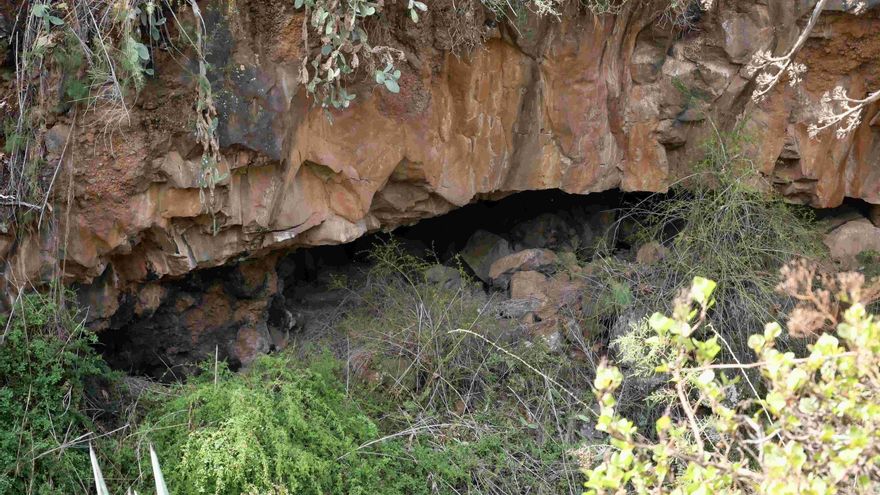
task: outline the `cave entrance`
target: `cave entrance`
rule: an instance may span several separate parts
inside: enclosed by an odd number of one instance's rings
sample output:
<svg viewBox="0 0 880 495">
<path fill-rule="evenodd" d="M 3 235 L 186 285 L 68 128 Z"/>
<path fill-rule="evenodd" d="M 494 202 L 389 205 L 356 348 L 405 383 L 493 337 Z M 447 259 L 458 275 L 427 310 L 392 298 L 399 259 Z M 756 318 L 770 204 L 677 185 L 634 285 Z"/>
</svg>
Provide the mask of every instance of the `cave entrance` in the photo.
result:
<svg viewBox="0 0 880 495">
<path fill-rule="evenodd" d="M 393 230 L 366 235 L 348 244 L 297 249 L 221 267 L 196 271 L 181 279 L 155 282 L 124 298 L 109 328 L 99 333 L 99 348 L 111 367 L 136 375 L 144 375 L 163 380 L 174 380 L 198 370 L 197 363 L 215 359 L 226 360 L 234 370 L 258 356 L 288 345 L 292 339 L 299 342 L 331 329 L 335 316 L 346 310 L 346 292 L 333 289 L 334 284 L 363 272 L 371 264 L 369 254 L 376 244 L 387 243 L 391 237 L 407 252 L 447 267 L 456 265 L 484 282 L 487 291 L 497 290 L 487 278 L 488 264 L 461 262 L 468 249 L 483 249 L 473 240 L 480 235 L 485 242 L 502 242 L 502 251 L 511 253 L 531 249 L 542 249 L 583 255 L 616 224 L 620 206 L 646 196 L 615 191 L 585 195 L 568 194 L 557 190 L 517 192 L 499 200 L 481 200 L 443 215 Z M 161 298 L 161 302 L 148 311 L 138 311 L 144 297 Z M 626 248 L 624 235 L 611 235 L 617 248 Z"/>
</svg>

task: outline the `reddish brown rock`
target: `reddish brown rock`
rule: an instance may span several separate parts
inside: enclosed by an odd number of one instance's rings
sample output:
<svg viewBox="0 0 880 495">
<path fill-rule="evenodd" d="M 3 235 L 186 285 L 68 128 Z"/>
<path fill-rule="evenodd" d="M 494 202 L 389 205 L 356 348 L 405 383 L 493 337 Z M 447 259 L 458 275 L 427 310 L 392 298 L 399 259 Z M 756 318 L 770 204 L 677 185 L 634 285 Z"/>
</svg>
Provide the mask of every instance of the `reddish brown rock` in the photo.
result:
<svg viewBox="0 0 880 495">
<path fill-rule="evenodd" d="M 478 278 L 486 283 L 490 282 L 491 278 L 490 274 L 491 268 L 496 261 L 509 255 L 512 251 L 507 240 L 497 235 L 487 231 L 479 230 L 472 235 L 463 249 L 460 254 L 462 259 L 468 264 Z"/>
<path fill-rule="evenodd" d="M 252 362 L 258 357 L 268 352 L 270 348 L 271 340 L 268 334 L 265 330 L 252 327 L 245 327 L 238 331 L 233 349 L 233 354 L 241 364 L 246 366 Z"/>
<path fill-rule="evenodd" d="M 4 278 L 12 289 L 47 282 L 63 264 L 67 282 L 103 283 L 103 296 L 89 314 L 112 315 L 116 300 L 146 281 L 173 277 L 285 248 L 349 242 L 366 233 L 436 216 L 481 198 L 552 187 L 577 195 L 617 188 L 627 191 L 663 191 L 675 180 L 691 173 L 707 138 L 744 120 L 751 155 L 762 177 L 792 200 L 816 206 L 837 206 L 848 196 L 880 204 L 880 127 L 876 126 L 877 104 L 867 109 L 858 130 L 848 137 L 811 139 L 806 133 L 821 94 L 840 83 L 859 95 L 880 86 L 880 12 L 874 8 L 861 17 L 828 12 L 800 56 L 810 67 L 801 86 L 780 85 L 759 105 L 748 99 L 753 87 L 742 70 L 752 50 L 788 46 L 808 10 L 803 2 L 718 2 L 689 33 L 680 33 L 657 24 L 654 10 L 630 1 L 619 15 L 594 18 L 583 12 L 531 23 L 528 37 L 510 29 L 495 30 L 485 46 L 461 57 L 439 50 L 442 27 L 429 9 L 419 24 L 422 40 L 392 39 L 388 42 L 407 50 L 399 96 L 367 84 L 356 84 L 357 100 L 349 110 L 332 112 L 333 121 L 305 98 L 297 79 L 303 53 L 298 47 L 300 17 L 289 7 L 271 10 L 265 2 L 215 0 L 204 5 L 214 50 L 224 58 L 212 61 L 214 90 L 220 109 L 221 172 L 230 174 L 215 190 L 219 211 L 209 216 L 199 200 L 200 152 L 190 132 L 194 92 L 172 58 L 160 52 L 155 73 L 126 121 L 109 126 L 113 132 L 95 133 L 112 119 L 100 109 L 89 113 L 89 127 L 73 129 L 54 191 L 63 226 L 39 236 L 22 234 L 5 258 Z M 52 151 L 71 129 L 62 116 L 55 129 L 48 129 Z M 858 51 L 848 43 L 857 38 Z"/>
<path fill-rule="evenodd" d="M 848 270 L 857 267 L 856 255 L 866 251 L 872 251 L 880 253 L 880 229 L 874 225 L 866 217 L 856 220 L 850 221 L 838 227 L 826 235 L 824 242 L 828 247 L 832 258 Z"/>
<path fill-rule="evenodd" d="M 639 247 L 636 253 L 636 262 L 643 265 L 650 265 L 656 263 L 666 257 L 668 249 L 658 242 L 649 242 Z"/>
<path fill-rule="evenodd" d="M 504 288 L 506 288 L 512 275 L 516 272 L 523 271 L 538 271 L 544 273 L 554 272 L 558 261 L 556 254 L 552 251 L 545 249 L 527 249 L 509 255 L 499 259 L 491 265 L 488 276 L 494 285 Z"/>
<path fill-rule="evenodd" d="M 549 277 L 537 271 L 518 271 L 510 278 L 510 295 L 512 300 L 527 300 L 534 301 L 536 310 L 525 315 L 522 320 L 529 328 L 532 333 L 549 339 L 548 343 L 552 342 L 559 343 L 559 327 L 566 312 L 577 312 L 581 301 L 584 288 L 584 284 L 577 279 L 573 279 L 566 274 Z"/>
</svg>

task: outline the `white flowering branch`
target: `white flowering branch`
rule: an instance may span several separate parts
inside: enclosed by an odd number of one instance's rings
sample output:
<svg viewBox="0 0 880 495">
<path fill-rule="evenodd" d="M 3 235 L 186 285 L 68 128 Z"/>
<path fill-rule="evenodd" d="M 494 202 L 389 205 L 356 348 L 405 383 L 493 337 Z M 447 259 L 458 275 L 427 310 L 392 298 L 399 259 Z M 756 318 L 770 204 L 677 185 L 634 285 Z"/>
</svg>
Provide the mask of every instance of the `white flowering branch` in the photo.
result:
<svg viewBox="0 0 880 495">
<path fill-rule="evenodd" d="M 751 76 L 758 72 L 756 82 L 757 86 L 751 98 L 756 102 L 762 101 L 772 88 L 776 85 L 783 75 L 787 73 L 792 87 L 799 83 L 806 69 L 805 65 L 793 61 L 794 56 L 806 42 L 828 0 L 818 0 L 807 24 L 790 50 L 781 56 L 773 56 L 771 50 L 761 50 L 756 53 L 746 68 L 746 73 Z"/>
<path fill-rule="evenodd" d="M 749 76 L 758 73 L 755 90 L 751 98 L 756 102 L 761 102 L 779 81 L 784 73 L 789 76 L 789 84 L 793 87 L 802 81 L 803 75 L 807 69 L 805 65 L 794 61 L 793 58 L 806 42 L 829 0 L 819 0 L 816 4 L 807 24 L 790 50 L 781 56 L 773 56 L 770 50 L 758 51 L 747 66 L 746 71 Z M 855 129 L 861 121 L 862 112 L 866 106 L 880 100 L 880 91 L 875 91 L 863 99 L 850 98 L 843 87 L 838 86 L 833 91 L 825 93 L 820 102 L 818 122 L 809 126 L 809 136 L 816 137 L 820 132 L 836 126 L 836 135 L 839 140 Z M 857 15 L 865 11 L 866 3 L 862 0 L 844 0 L 844 8 Z"/>
<path fill-rule="evenodd" d="M 821 99 L 818 124 L 811 124 L 808 130 L 810 137 L 815 137 L 822 131 L 836 126 L 836 138 L 842 139 L 856 128 L 861 121 L 861 116 L 864 108 L 870 104 L 880 100 L 880 90 L 870 93 L 865 99 L 854 99 L 847 96 L 846 91 L 843 87 L 837 85 L 832 92 L 826 92 Z"/>
</svg>

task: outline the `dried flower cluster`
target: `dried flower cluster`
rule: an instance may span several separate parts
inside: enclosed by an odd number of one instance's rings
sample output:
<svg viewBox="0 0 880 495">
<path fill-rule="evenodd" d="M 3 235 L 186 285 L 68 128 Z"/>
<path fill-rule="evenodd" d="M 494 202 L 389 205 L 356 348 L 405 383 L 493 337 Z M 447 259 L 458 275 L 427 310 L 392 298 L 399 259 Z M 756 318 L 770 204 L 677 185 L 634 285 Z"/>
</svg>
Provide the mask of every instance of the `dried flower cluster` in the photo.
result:
<svg viewBox="0 0 880 495">
<path fill-rule="evenodd" d="M 830 332 L 839 324 L 841 310 L 857 303 L 866 306 L 878 299 L 880 295 L 880 285 L 875 281 L 867 285 L 864 276 L 857 272 L 846 272 L 833 274 L 822 271 L 816 265 L 805 260 L 797 260 L 783 267 L 781 271 L 782 282 L 777 286 L 777 290 L 793 298 L 797 303 L 794 309 L 790 312 L 787 326 L 790 334 L 797 337 L 814 337 L 824 332 Z"/>
<path fill-rule="evenodd" d="M 808 130 L 811 137 L 816 137 L 820 132 L 836 126 L 835 132 L 838 139 L 843 138 L 854 130 L 859 125 L 864 108 L 871 103 L 880 100 L 880 91 L 873 92 L 863 99 L 854 99 L 849 97 L 843 87 L 837 86 L 833 91 L 824 93 L 820 101 L 818 123 L 811 124 Z"/>
</svg>

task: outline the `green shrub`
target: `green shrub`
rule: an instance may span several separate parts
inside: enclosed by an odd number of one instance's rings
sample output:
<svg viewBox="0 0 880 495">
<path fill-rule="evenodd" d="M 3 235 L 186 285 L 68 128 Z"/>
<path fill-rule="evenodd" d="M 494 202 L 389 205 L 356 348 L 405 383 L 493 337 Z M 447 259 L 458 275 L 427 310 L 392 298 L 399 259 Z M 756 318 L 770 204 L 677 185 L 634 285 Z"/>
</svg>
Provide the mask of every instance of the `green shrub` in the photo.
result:
<svg viewBox="0 0 880 495">
<path fill-rule="evenodd" d="M 234 375 L 221 368 L 216 384 L 211 371 L 185 384 L 175 386 L 161 406 L 151 411 L 141 425 L 138 436 L 155 444 L 168 485 L 177 493 L 188 494 L 292 493 L 301 494 L 348 493 L 403 493 L 396 485 L 407 481 L 392 458 L 376 455 L 363 455 L 356 451 L 358 446 L 379 437 L 377 427 L 346 398 L 342 384 L 334 374 L 334 365 L 328 361 L 304 368 L 285 355 L 260 357 L 247 371 Z"/>
<path fill-rule="evenodd" d="M 864 309 L 862 277 L 851 273 L 819 279 L 834 286 L 815 288 L 816 272 L 804 263 L 788 267 L 781 288 L 802 301 L 790 319 L 789 332 L 820 331 L 830 324 L 836 331 L 819 335 L 803 359 L 775 347 L 783 328 L 777 323 L 766 324 L 763 333 L 750 336 L 749 344 L 759 359 L 752 365 L 717 365 L 714 360 L 721 350 L 718 336 L 707 317 L 714 307 L 715 282 L 696 277 L 689 293 L 678 301 L 671 317 L 656 312 L 648 321 L 654 334 L 645 344 L 675 348 L 667 355 L 656 371 L 668 374 L 676 400 L 657 421 L 654 434 L 646 438 L 629 419 L 619 416 L 614 395 L 624 377 L 615 367 L 601 366 L 593 383 L 601 408 L 596 428 L 609 434 L 612 444 L 599 462 L 584 456 L 587 493 L 743 493 L 790 494 L 877 493 L 880 483 L 880 324 Z M 760 370 L 766 394 L 753 390 L 753 397 L 736 397 L 731 386 L 747 367 Z M 840 306 L 848 308 L 840 314 L 836 311 Z M 714 335 L 700 340 L 697 335 Z"/>
<path fill-rule="evenodd" d="M 0 318 L 0 329 L 8 329 L 0 345 L 0 468 L 0 494 L 87 493 L 90 480 L 88 453 L 85 440 L 94 427 L 86 414 L 85 381 L 88 377 L 108 376 L 107 366 L 91 347 L 96 337 L 79 324 L 74 311 L 59 305 L 48 296 L 33 293 L 22 296 L 14 306 L 11 322 L 7 317 Z"/>
<path fill-rule="evenodd" d="M 641 291 L 637 298 L 646 312 L 667 305 L 699 273 L 713 273 L 718 284 L 718 306 L 711 316 L 713 323 L 725 340 L 724 357 L 743 359 L 748 353 L 747 330 L 778 319 L 792 306 L 792 300 L 775 292 L 778 269 L 796 257 L 822 259 L 826 252 L 809 211 L 785 203 L 759 175 L 745 153 L 750 137 L 744 133 L 742 124 L 729 132 L 717 134 L 704 145 L 705 157 L 695 167 L 695 173 L 673 188 L 668 195 L 654 197 L 633 207 L 626 215 L 641 224 L 642 229 L 635 234 L 635 243 L 660 242 L 666 247 L 665 256 L 654 264 L 636 268 L 628 275 L 631 285 L 651 288 Z"/>
</svg>

